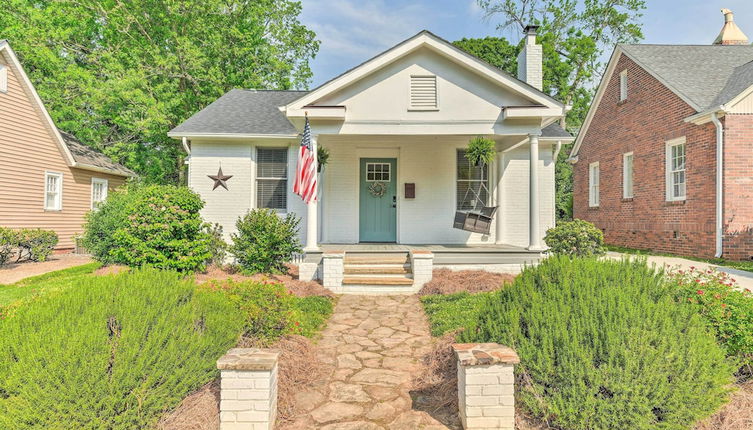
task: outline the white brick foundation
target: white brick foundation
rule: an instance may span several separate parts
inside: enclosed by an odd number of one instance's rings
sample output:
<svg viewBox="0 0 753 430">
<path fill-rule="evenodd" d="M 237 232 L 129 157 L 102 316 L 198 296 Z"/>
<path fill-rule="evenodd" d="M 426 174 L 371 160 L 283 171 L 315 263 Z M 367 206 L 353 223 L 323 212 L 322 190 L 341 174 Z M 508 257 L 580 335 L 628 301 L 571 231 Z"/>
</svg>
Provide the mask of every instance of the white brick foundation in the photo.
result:
<svg viewBox="0 0 753 430">
<path fill-rule="evenodd" d="M 516 353 L 510 348 L 491 343 L 482 344 L 454 344 L 453 348 L 458 360 L 458 396 L 460 417 L 465 430 L 488 429 L 514 430 L 515 418 L 514 393 L 514 365 L 520 362 Z"/>
<path fill-rule="evenodd" d="M 428 251 L 422 251 L 411 250 L 410 255 L 413 277 L 414 281 L 413 286 L 415 290 L 420 289 L 427 282 L 431 281 L 433 274 L 433 260 L 434 256 L 432 252 Z"/>
<path fill-rule="evenodd" d="M 311 281 L 319 279 L 318 274 L 319 265 L 316 263 L 307 262 L 303 262 L 298 264 L 299 280 L 304 281 Z"/>
<path fill-rule="evenodd" d="M 324 287 L 331 288 L 340 288 L 342 285 L 344 274 L 344 263 L 345 251 L 330 251 L 324 253 L 322 259 L 322 283 Z"/>
<path fill-rule="evenodd" d="M 217 365 L 221 372 L 220 413 L 220 430 L 270 430 L 274 427 L 277 411 L 277 395 L 278 351 L 253 348 L 233 348 L 218 361 Z"/>
</svg>

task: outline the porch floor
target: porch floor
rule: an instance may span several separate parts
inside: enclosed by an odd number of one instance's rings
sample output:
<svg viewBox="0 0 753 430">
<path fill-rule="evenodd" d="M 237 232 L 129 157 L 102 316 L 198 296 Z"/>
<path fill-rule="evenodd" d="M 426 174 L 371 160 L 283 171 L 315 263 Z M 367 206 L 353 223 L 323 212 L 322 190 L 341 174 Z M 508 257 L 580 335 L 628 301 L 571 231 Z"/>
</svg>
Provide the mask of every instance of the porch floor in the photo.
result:
<svg viewBox="0 0 753 430">
<path fill-rule="evenodd" d="M 531 251 L 523 247 L 506 244 L 413 244 L 379 243 L 340 244 L 320 244 L 320 249 L 324 252 L 334 251 L 387 253 L 392 252 L 407 252 L 411 250 L 415 250 L 430 251 L 434 253 L 529 253 L 539 254 L 539 251 Z"/>
</svg>

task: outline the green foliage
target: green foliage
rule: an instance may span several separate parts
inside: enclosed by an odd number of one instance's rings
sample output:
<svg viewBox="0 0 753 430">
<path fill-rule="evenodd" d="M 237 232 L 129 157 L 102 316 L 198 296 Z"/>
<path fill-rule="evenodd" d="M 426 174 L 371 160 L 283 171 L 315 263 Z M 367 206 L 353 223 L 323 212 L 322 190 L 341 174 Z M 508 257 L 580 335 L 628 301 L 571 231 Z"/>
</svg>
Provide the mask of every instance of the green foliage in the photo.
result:
<svg viewBox="0 0 753 430">
<path fill-rule="evenodd" d="M 218 223 L 213 224 L 205 224 L 204 228 L 204 232 L 209 238 L 209 249 L 211 257 L 210 258 L 209 263 L 218 266 L 222 266 L 225 262 L 229 245 L 225 241 L 223 238 L 223 227 Z"/>
<path fill-rule="evenodd" d="M 737 359 L 742 367 L 743 372 L 749 375 L 753 375 L 753 295 L 750 290 L 741 290 L 736 287 L 734 279 L 722 272 L 708 270 L 704 271 L 693 268 L 687 271 L 681 270 L 669 274 L 668 278 L 679 300 L 693 305 L 704 318 L 709 326 L 715 333 L 718 341 L 725 349 L 728 355 Z"/>
<path fill-rule="evenodd" d="M 24 0 L 5 0 L 0 11 L 0 27 L 23 61 L 26 70 L 57 125 L 136 171 L 149 182 L 176 183 L 184 166 L 180 142 L 167 136 L 166 132 L 232 88 L 306 88 L 312 75 L 308 64 L 318 50 L 319 44 L 313 32 L 299 21 L 302 7 L 299 0 L 264 0 L 249 2 L 228 2 L 221 0 L 143 1 L 127 3 L 95 0 L 66 0 L 35 2 Z"/>
<path fill-rule="evenodd" d="M 480 165 L 489 164 L 493 161 L 496 154 L 495 149 L 495 142 L 491 139 L 480 136 L 476 136 L 469 141 L 468 147 L 465 153 L 466 158 L 472 163 L 476 165 Z"/>
<path fill-rule="evenodd" d="M 159 268 L 186 271 L 203 270 L 207 261 L 211 259 L 210 238 L 203 230 L 203 223 L 198 212 L 204 204 L 197 194 L 185 187 L 150 185 L 130 187 L 123 191 L 114 193 L 100 207 L 97 211 L 92 211 L 88 216 L 83 239 L 85 245 L 99 261 L 106 263 L 118 263 L 136 267 L 146 265 Z"/>
<path fill-rule="evenodd" d="M 17 231 L 4 227 L 0 227 L 0 266 L 5 265 L 16 250 L 18 246 L 18 235 Z"/>
<path fill-rule="evenodd" d="M 492 292 L 470 294 L 466 292 L 444 295 L 439 294 L 421 297 L 421 301 L 425 312 L 429 320 L 432 336 L 440 336 L 461 329 L 469 329 L 474 326 L 479 316 L 480 311 L 485 307 L 484 303 L 491 298 L 495 294 Z"/>
<path fill-rule="evenodd" d="M 49 294 L 18 309 L 13 317 L 0 322 L 0 429 L 128 429 L 153 427 L 164 412 L 177 406 L 184 397 L 217 376 L 216 360 L 236 343 L 244 322 L 243 315 L 220 294 L 196 290 L 193 281 L 174 272 L 146 269 L 120 275 L 82 278 L 72 287 L 55 294 Z"/>
<path fill-rule="evenodd" d="M 517 76 L 517 59 L 520 49 L 518 45 L 511 44 L 507 39 L 498 37 L 475 38 L 466 38 L 453 42 L 453 45 L 465 51 L 514 76 Z"/>
<path fill-rule="evenodd" d="M 547 231 L 544 240 L 548 247 L 551 253 L 579 257 L 599 255 L 603 255 L 605 251 L 603 244 L 603 233 L 591 223 L 583 220 L 568 221 L 561 222 Z"/>
<path fill-rule="evenodd" d="M 328 163 L 329 158 L 330 154 L 329 150 L 322 146 L 317 146 L 317 172 L 321 172 Z"/>
<path fill-rule="evenodd" d="M 245 273 L 284 273 L 286 269 L 284 263 L 290 261 L 294 253 L 301 252 L 302 248 L 298 236 L 298 227 L 301 220 L 290 212 L 283 219 L 273 209 L 256 209 L 250 211 L 236 222 L 237 232 L 231 235 L 232 244 L 230 250 Z"/>
<path fill-rule="evenodd" d="M 325 297 L 316 297 L 298 298 L 288 291 L 282 284 L 251 281 L 235 282 L 231 280 L 225 281 L 213 281 L 205 284 L 204 288 L 222 291 L 235 306 L 246 316 L 245 335 L 263 344 L 270 344 L 284 335 L 295 334 L 310 336 L 316 332 L 332 312 L 332 301 Z"/>
<path fill-rule="evenodd" d="M 516 370 L 526 382 L 515 398 L 533 413 L 559 429 L 688 429 L 698 420 L 712 414 L 725 400 L 733 369 L 695 308 L 676 301 L 663 279 L 663 275 L 648 267 L 644 261 L 628 260 L 622 261 L 550 257 L 535 267 L 526 269 L 510 286 L 497 292 L 485 305 L 475 328 L 460 333 L 462 341 L 496 342 L 515 348 L 522 360 Z"/>
<path fill-rule="evenodd" d="M 58 236 L 53 230 L 33 229 L 22 229 L 17 232 L 18 248 L 19 255 L 18 260 L 27 259 L 31 261 L 46 261 L 47 257 L 51 254 L 58 241 Z"/>
</svg>

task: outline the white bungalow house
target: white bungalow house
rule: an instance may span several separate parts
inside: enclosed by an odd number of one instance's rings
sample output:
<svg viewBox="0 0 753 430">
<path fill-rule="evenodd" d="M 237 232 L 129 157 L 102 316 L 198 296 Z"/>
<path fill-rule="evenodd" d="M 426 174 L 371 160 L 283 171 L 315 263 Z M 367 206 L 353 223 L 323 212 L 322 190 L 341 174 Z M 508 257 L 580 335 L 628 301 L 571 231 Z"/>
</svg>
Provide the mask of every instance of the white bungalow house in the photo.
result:
<svg viewBox="0 0 753 430">
<path fill-rule="evenodd" d="M 301 216 L 301 235 L 306 254 L 300 267 L 301 279 L 317 277 L 336 291 L 416 289 L 431 277 L 431 266 L 485 267 L 505 271 L 539 259 L 544 232 L 555 224 L 554 160 L 562 145 L 574 139 L 557 124 L 567 110 L 563 104 L 542 92 L 542 48 L 536 44 L 535 27 L 528 27 L 525 47 L 520 55 L 517 79 L 425 30 L 311 91 L 232 90 L 169 132 L 169 136 L 182 140 L 189 157 L 189 185 L 207 202 L 202 214 L 208 222 L 222 224 L 226 236 L 235 231 L 235 221 L 250 209 L 264 207 Z M 310 120 L 313 144 L 326 148 L 331 155 L 320 176 L 319 202 L 306 206 L 292 190 L 296 159 L 306 114 Z M 469 187 L 480 191 L 484 206 L 497 207 L 488 234 L 453 228 L 457 210 L 468 210 L 474 202 L 464 197 Z M 470 138 L 483 135 L 496 141 L 497 159 L 485 168 L 472 166 L 463 154 Z M 229 178 L 224 189 L 208 176 L 217 174 L 220 167 Z"/>
</svg>

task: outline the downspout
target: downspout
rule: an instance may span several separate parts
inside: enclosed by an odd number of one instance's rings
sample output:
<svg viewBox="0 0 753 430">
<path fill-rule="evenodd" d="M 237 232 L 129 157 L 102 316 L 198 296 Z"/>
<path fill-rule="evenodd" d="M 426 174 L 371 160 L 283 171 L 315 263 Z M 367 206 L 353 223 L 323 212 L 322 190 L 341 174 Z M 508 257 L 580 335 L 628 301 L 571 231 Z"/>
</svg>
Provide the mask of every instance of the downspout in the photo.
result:
<svg viewBox="0 0 753 430">
<path fill-rule="evenodd" d="M 190 152 L 190 148 L 188 145 L 188 141 L 186 136 L 182 137 L 182 142 L 183 148 L 188 155 L 190 156 L 191 150 Z"/>
<path fill-rule="evenodd" d="M 711 119 L 716 128 L 716 139 L 717 143 L 716 148 L 716 226 L 715 230 L 716 248 L 715 257 L 720 259 L 723 254 L 723 156 L 724 130 L 716 111 L 711 114 Z"/>
<path fill-rule="evenodd" d="M 190 162 L 191 158 L 191 154 L 190 147 L 188 144 L 188 140 L 186 136 L 182 137 L 182 145 L 184 150 L 187 154 L 187 156 L 184 162 L 184 164 L 188 164 L 186 183 L 190 185 L 191 175 L 191 164 Z"/>
<path fill-rule="evenodd" d="M 557 141 L 553 155 L 553 160 L 556 164 L 560 150 L 561 152 L 562 143 L 561 141 Z"/>
</svg>

